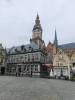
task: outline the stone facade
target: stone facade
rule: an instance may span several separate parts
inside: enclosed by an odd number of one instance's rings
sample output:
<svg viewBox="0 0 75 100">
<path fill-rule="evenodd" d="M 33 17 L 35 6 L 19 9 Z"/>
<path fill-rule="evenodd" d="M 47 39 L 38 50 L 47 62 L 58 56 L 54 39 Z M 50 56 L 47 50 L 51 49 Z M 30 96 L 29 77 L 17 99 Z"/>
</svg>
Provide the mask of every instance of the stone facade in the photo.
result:
<svg viewBox="0 0 75 100">
<path fill-rule="evenodd" d="M 61 49 L 59 49 L 56 54 L 55 56 L 54 54 L 53 61 L 54 71 L 54 75 L 61 76 L 61 71 L 63 74 L 63 76 L 69 76 L 69 79 L 71 75 L 70 74 L 72 73 L 70 73 L 72 69 L 75 73 L 75 51 L 73 52 L 72 53 L 67 51 L 66 53 Z M 68 53 L 69 53 L 69 54 L 68 55 Z"/>
<path fill-rule="evenodd" d="M 46 54 L 41 51 L 36 44 L 32 42 L 33 43 L 31 43 L 28 45 L 23 46 L 23 49 L 22 46 L 14 47 L 10 50 L 8 51 L 7 56 L 8 56 L 7 63 L 7 71 L 8 73 L 6 74 L 11 74 L 12 76 L 12 74 L 16 75 L 20 75 L 18 74 L 23 75 L 32 75 L 30 74 L 34 75 L 38 75 L 36 76 L 40 75 L 40 70 L 41 64 L 45 63 L 46 58 Z"/>
<path fill-rule="evenodd" d="M 40 22 L 38 14 L 35 21 L 35 24 L 33 28 L 32 35 L 32 39 L 30 39 L 30 44 L 19 46 L 13 47 L 7 50 L 7 74 L 12 75 L 18 75 L 16 76 L 23 75 L 40 76 L 41 72 L 41 68 L 42 64 L 45 64 L 46 62 L 46 57 L 47 53 L 46 53 L 44 41 L 42 39 L 42 28 Z"/>
<path fill-rule="evenodd" d="M 70 60 L 67 54 L 66 56 L 66 53 L 63 53 L 65 52 L 61 50 L 63 49 L 59 49 L 56 54 L 56 55 L 53 56 L 53 63 L 54 71 L 53 69 L 54 73 L 54 76 L 59 76 L 57 77 L 64 76 L 69 76 L 70 62 Z"/>
</svg>

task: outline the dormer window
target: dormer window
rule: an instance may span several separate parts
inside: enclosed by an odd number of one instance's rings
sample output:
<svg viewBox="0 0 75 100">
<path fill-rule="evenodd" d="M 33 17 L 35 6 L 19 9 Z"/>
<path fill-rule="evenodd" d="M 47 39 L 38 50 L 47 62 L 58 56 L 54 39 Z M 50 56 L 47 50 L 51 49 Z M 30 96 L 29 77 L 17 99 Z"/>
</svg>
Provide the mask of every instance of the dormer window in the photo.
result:
<svg viewBox="0 0 75 100">
<path fill-rule="evenodd" d="M 29 48 L 29 50 L 33 51 L 33 49 L 30 45 Z"/>
<path fill-rule="evenodd" d="M 24 45 L 22 45 L 21 48 L 22 52 L 24 49 Z"/>
<path fill-rule="evenodd" d="M 26 48 L 24 48 L 25 53 L 26 52 Z"/>
</svg>

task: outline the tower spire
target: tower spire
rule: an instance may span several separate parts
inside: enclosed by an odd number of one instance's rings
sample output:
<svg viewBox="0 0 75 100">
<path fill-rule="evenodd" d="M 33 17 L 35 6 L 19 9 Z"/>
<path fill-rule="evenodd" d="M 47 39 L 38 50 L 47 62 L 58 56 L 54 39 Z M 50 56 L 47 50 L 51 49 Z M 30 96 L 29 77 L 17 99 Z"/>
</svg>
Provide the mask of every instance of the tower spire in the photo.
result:
<svg viewBox="0 0 75 100">
<path fill-rule="evenodd" d="M 39 19 L 39 16 L 37 12 L 37 16 L 36 19 Z"/>
<path fill-rule="evenodd" d="M 55 33 L 54 44 L 56 48 L 58 47 L 58 43 L 57 36 L 56 27 L 55 29 Z"/>
<path fill-rule="evenodd" d="M 37 12 L 36 21 L 35 19 L 35 24 L 39 25 L 40 23 L 39 16 Z"/>
<path fill-rule="evenodd" d="M 34 32 L 37 28 L 39 32 L 39 29 L 42 33 L 42 28 L 40 22 L 39 16 L 38 13 L 37 14 L 34 27 L 33 26 L 33 30 Z"/>
</svg>

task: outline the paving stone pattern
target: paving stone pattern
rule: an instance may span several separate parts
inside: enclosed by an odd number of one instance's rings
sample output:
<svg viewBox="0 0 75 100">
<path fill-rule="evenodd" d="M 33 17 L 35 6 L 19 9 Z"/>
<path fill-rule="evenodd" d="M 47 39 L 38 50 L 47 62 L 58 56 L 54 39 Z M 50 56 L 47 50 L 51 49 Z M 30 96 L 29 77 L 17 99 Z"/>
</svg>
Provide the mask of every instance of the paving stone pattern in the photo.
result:
<svg viewBox="0 0 75 100">
<path fill-rule="evenodd" d="M 22 77 L 6 76 L 0 76 L 0 100 L 75 100 L 75 82 L 67 81 L 60 80 L 46 79 L 38 78 Z"/>
</svg>

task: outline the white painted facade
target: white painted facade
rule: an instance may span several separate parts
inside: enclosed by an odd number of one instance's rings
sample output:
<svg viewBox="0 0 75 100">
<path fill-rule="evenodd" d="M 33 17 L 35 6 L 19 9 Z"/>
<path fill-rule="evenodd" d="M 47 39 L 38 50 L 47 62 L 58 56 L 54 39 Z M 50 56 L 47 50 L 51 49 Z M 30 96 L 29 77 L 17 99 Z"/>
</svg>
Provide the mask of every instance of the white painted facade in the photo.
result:
<svg viewBox="0 0 75 100">
<path fill-rule="evenodd" d="M 53 68 L 54 74 L 54 76 L 60 77 L 62 73 L 63 75 L 64 76 L 68 76 L 70 80 L 70 76 L 71 62 L 69 56 L 66 54 L 60 49 L 59 49 L 57 53 L 53 56 L 53 62 L 54 70 Z"/>
</svg>

